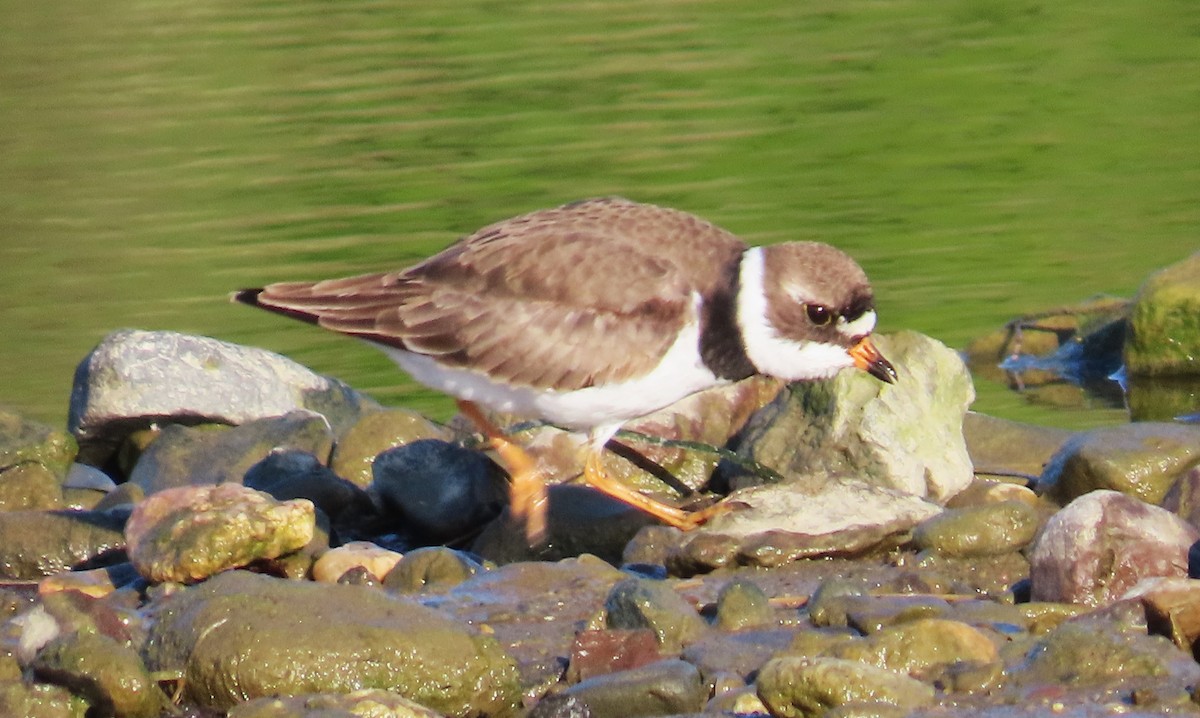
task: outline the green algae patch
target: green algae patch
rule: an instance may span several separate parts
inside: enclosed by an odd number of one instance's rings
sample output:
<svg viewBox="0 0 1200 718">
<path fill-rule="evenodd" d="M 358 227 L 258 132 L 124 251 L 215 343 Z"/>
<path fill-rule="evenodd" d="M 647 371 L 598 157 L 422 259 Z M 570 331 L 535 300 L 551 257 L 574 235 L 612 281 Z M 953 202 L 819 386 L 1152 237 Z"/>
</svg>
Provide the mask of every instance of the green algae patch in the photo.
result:
<svg viewBox="0 0 1200 718">
<path fill-rule="evenodd" d="M 516 707 L 520 692 L 516 665 L 495 640 L 458 625 L 434 610 L 368 587 L 294 582 L 233 570 L 164 600 L 156 609 L 158 617 L 145 648 L 150 670 L 178 671 L 184 676 L 185 700 L 216 710 L 227 710 L 238 702 L 265 696 L 316 693 L 343 693 L 372 688 L 388 690 L 454 718 L 509 715 Z"/>
</svg>

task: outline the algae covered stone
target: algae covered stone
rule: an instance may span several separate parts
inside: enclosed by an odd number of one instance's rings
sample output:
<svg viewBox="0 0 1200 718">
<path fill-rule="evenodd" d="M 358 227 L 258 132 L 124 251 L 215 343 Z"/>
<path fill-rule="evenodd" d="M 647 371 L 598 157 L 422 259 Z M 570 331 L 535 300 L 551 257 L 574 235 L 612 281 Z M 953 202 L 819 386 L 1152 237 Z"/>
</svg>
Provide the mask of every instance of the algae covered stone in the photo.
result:
<svg viewBox="0 0 1200 718">
<path fill-rule="evenodd" d="M 1124 353 L 1127 371 L 1133 375 L 1200 375 L 1200 252 L 1189 257 L 1150 276 L 1140 289 L 1133 305 L 1129 322 L 1129 334 Z"/>
<path fill-rule="evenodd" d="M 315 510 L 310 500 L 302 499 L 281 502 L 264 493 L 235 484 L 223 484 L 216 486 L 182 487 L 160 491 L 137 504 L 125 527 L 129 558 L 141 575 L 152 581 L 190 582 L 261 559 L 275 558 L 302 547 L 312 540 L 315 528 Z"/>
<path fill-rule="evenodd" d="M 849 704 L 872 704 L 913 709 L 933 704 L 934 692 L 932 688 L 910 677 L 855 661 L 835 658 L 809 658 L 788 656 L 771 659 L 760 671 L 756 683 L 757 693 L 772 715 L 778 718 L 818 718 L 830 710 Z"/>
<path fill-rule="evenodd" d="M 180 671 L 186 700 L 220 712 L 250 698 L 313 693 L 342 693 L 371 688 L 390 691 L 455 718 L 508 715 L 517 707 L 520 691 L 515 662 L 489 637 L 480 635 L 430 608 L 367 587 L 281 580 L 243 571 L 231 571 L 169 597 L 155 607 L 158 618 L 146 644 L 147 665 L 153 670 Z"/>
</svg>

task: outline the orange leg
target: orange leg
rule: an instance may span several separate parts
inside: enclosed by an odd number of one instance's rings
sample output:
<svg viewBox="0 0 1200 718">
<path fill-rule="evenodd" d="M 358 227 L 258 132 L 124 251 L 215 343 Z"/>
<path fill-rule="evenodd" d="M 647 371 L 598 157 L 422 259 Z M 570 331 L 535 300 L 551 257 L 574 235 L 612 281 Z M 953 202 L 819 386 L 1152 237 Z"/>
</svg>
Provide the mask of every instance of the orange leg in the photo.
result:
<svg viewBox="0 0 1200 718">
<path fill-rule="evenodd" d="M 545 536 L 547 517 L 547 500 L 545 483 L 535 460 L 522 448 L 510 440 L 503 432 L 484 416 L 476 404 L 464 400 L 458 400 L 457 405 L 462 414 L 472 421 L 489 440 L 510 475 L 510 510 L 515 520 L 524 526 L 526 537 L 531 546 L 542 542 Z"/>
<path fill-rule="evenodd" d="M 717 504 L 695 512 L 689 512 L 679 508 L 665 504 L 639 492 L 606 474 L 601 463 L 601 452 L 593 449 L 588 452 L 584 470 L 584 479 L 592 487 L 606 494 L 648 513 L 667 524 L 685 531 L 692 529 L 706 522 L 713 517 L 729 509 L 727 505 Z"/>
</svg>

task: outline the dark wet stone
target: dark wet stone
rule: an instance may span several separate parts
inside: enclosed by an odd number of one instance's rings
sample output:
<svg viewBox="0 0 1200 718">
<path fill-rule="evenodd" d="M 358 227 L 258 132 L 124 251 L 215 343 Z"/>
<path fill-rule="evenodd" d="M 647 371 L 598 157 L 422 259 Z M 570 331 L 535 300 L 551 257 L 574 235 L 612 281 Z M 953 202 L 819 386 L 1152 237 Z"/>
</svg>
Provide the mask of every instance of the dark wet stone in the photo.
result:
<svg viewBox="0 0 1200 718">
<path fill-rule="evenodd" d="M 234 570 L 169 597 L 155 607 L 158 617 L 145 648 L 149 668 L 182 672 L 186 700 L 221 711 L 247 699 L 281 694 L 340 693 L 367 688 L 389 690 L 452 717 L 499 716 L 513 712 L 520 696 L 515 665 L 493 638 L 472 633 L 438 612 L 372 588 L 280 580 Z"/>
<path fill-rule="evenodd" d="M 395 515 L 394 522 L 424 543 L 440 543 L 470 535 L 499 514 L 506 501 L 507 492 L 502 470 L 480 453 L 438 439 L 421 439 L 383 452 L 375 458 L 372 468 L 374 478 L 372 488 L 385 510 Z"/>
<path fill-rule="evenodd" d="M 389 409 L 365 413 L 346 431 L 339 436 L 330 461 L 330 467 L 335 473 L 362 488 L 368 487 L 373 479 L 373 464 L 377 456 L 391 449 L 424 439 L 450 440 L 453 433 L 416 412 L 404 409 Z"/>
<path fill-rule="evenodd" d="M 273 559 L 305 546 L 314 538 L 315 518 L 313 504 L 306 499 L 278 502 L 269 495 L 237 484 L 222 484 L 217 486 L 189 486 L 163 490 L 138 503 L 125 527 L 129 558 L 143 576 L 153 582 L 191 582 L 263 559 Z"/>
<path fill-rule="evenodd" d="M 64 504 L 63 494 L 59 477 L 42 464 L 33 462 L 14 465 L 0 471 L 0 511 L 45 510 L 63 508 Z"/>
<path fill-rule="evenodd" d="M 388 589 L 402 593 L 418 593 L 446 591 L 467 580 L 484 569 L 480 562 L 464 552 L 442 547 L 428 547 L 408 552 L 384 578 L 383 585 Z"/>
<path fill-rule="evenodd" d="M 588 708 L 589 714 L 595 718 L 618 718 L 680 714 L 701 711 L 708 697 L 708 689 L 701 681 L 699 670 L 683 660 L 669 659 L 628 670 L 600 676 L 583 681 L 567 689 L 565 695 L 575 697 Z"/>
<path fill-rule="evenodd" d="M 199 424 L 211 422 L 236 425 L 298 411 L 314 412 L 323 415 L 335 432 L 349 427 L 362 412 L 378 406 L 339 381 L 318 374 L 278 354 L 203 337 L 163 331 L 151 332 L 125 329 L 110 334 L 77 366 L 70 404 L 68 429 L 83 444 L 89 464 L 105 465 L 126 435 L 155 423 Z"/>
<path fill-rule="evenodd" d="M 335 529 L 343 529 L 349 534 L 356 527 L 375 521 L 375 507 L 367 493 L 355 484 L 340 477 L 324 465 L 311 453 L 295 450 L 275 451 L 251 467 L 245 474 L 242 482 L 245 486 L 265 492 L 282 502 L 303 497 L 312 502 L 316 508 L 328 516 Z"/>
<path fill-rule="evenodd" d="M 32 579 L 50 575 L 95 562 L 115 561 L 124 547 L 123 519 L 106 513 L 82 511 L 17 511 L 0 514 L 0 577 L 11 579 Z"/>
<path fill-rule="evenodd" d="M 1189 257 L 1150 276 L 1141 287 L 1134 301 L 1129 320 L 1129 335 L 1124 354 L 1127 371 L 1132 375 L 1167 375 L 1200 374 L 1200 252 Z"/>
<path fill-rule="evenodd" d="M 914 531 L 913 542 L 918 549 L 929 550 L 948 556 L 971 557 L 997 555 L 1020 550 L 1033 540 L 1040 526 L 1042 516 L 1035 507 L 1023 502 L 1010 500 L 958 509 L 950 509 L 921 523 Z"/>
<path fill-rule="evenodd" d="M 912 710 L 932 704 L 934 699 L 933 689 L 915 679 L 856 661 L 833 658 L 780 657 L 769 661 L 760 672 L 756 681 L 757 694 L 775 718 L 822 718 L 828 710 L 851 704 L 877 704 Z"/>
<path fill-rule="evenodd" d="M 1148 629 L 1151 633 L 1169 638 L 1179 649 L 1191 652 L 1200 640 L 1200 581 L 1193 579 L 1160 579 L 1152 582 L 1145 582 L 1138 587 L 1139 598 L 1145 608 Z"/>
<path fill-rule="evenodd" d="M 659 643 L 667 653 L 677 652 L 684 645 L 703 634 L 706 625 L 691 605 L 685 600 L 666 582 L 635 578 L 631 578 L 614 585 L 605 601 L 607 627 L 615 629 L 651 629 L 656 633 Z"/>
<path fill-rule="evenodd" d="M 326 421 L 320 416 L 309 412 L 295 412 L 287 415 L 252 421 L 237 427 L 211 425 L 191 427 L 172 425 L 163 428 L 159 435 L 142 454 L 130 475 L 129 481 L 138 484 L 149 494 L 168 488 L 226 483 L 241 483 L 248 469 L 278 450 L 296 450 L 326 457 L 332 446 L 333 436 Z"/>
<path fill-rule="evenodd" d="M 638 532 L 656 520 L 626 503 L 585 485 L 575 484 L 558 484 L 548 487 L 547 498 L 549 509 L 545 541 L 531 547 L 521 527 L 513 523 L 507 511 L 488 525 L 471 546 L 472 551 L 487 559 L 500 564 L 531 560 L 554 561 L 586 554 L 597 556 L 613 564 L 620 564 L 626 546 Z"/>
<path fill-rule="evenodd" d="M 1096 491 L 1076 499 L 1051 518 L 1034 546 L 1031 556 L 1032 598 L 1039 601 L 1059 601 L 1099 606 L 1115 601 L 1142 579 L 1154 577 L 1188 577 L 1188 550 L 1200 537 L 1200 532 L 1172 513 L 1115 491 Z"/>
<path fill-rule="evenodd" d="M 886 384 L 861 372 L 844 371 L 830 381 L 796 383 L 750 420 L 736 448 L 741 455 L 772 468 L 817 493 L 831 475 L 852 475 L 874 485 L 941 502 L 963 489 L 972 479 L 972 469 L 962 431 L 964 413 L 975 396 L 970 376 L 957 353 L 931 339 L 910 331 L 876 338 L 880 351 L 894 363 L 900 376 L 896 384 Z M 734 487 L 761 480 L 748 476 L 734 480 Z"/>
<path fill-rule="evenodd" d="M 1044 466 L 1065 441 L 1072 437 L 1076 432 L 1048 427 L 1027 424 L 968 411 L 964 418 L 963 431 L 968 450 L 975 472 L 984 476 L 994 472 L 1002 475 L 1013 474 L 1036 477 L 1042 473 Z"/>
<path fill-rule="evenodd" d="M 343 694 L 313 694 L 285 697 L 265 697 L 237 704 L 228 713 L 226 718 L 442 718 L 442 714 L 391 692 L 377 689 L 366 689 Z"/>
<path fill-rule="evenodd" d="M 1200 460 L 1200 426 L 1166 423 L 1144 422 L 1097 429 L 1083 433 L 1067 441 L 1049 462 L 1039 482 L 1044 492 L 1062 505 L 1091 491 L 1103 489 L 1119 491 L 1151 504 L 1159 504 L 1175 481 Z"/>
<path fill-rule="evenodd" d="M 715 624 L 720 629 L 733 631 L 751 628 L 759 628 L 773 624 L 775 620 L 774 612 L 770 605 L 768 596 L 759 585 L 748 579 L 736 579 L 724 585 L 718 594 Z"/>
<path fill-rule="evenodd" d="M 63 477 L 78 452 L 74 438 L 69 434 L 28 419 L 12 411 L 0 408 L 0 469 L 26 463 L 41 464 L 58 477 Z"/>
<path fill-rule="evenodd" d="M 72 633 L 52 641 L 41 650 L 33 664 L 33 672 L 39 680 L 64 686 L 85 699 L 99 715 L 113 715 L 119 718 L 151 718 L 160 714 L 169 703 L 147 670 L 137 652 L 105 635 L 88 633 Z"/>
</svg>

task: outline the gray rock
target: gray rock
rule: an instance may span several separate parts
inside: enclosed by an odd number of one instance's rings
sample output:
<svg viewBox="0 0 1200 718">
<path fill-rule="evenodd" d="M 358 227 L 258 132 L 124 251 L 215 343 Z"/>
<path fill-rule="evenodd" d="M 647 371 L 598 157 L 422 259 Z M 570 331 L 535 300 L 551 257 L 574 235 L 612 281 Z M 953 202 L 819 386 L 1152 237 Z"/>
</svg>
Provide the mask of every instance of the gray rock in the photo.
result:
<svg viewBox="0 0 1200 718">
<path fill-rule="evenodd" d="M 737 564 L 771 567 L 778 566 L 803 558 L 857 555 L 881 546 L 902 542 L 907 530 L 942 510 L 937 505 L 914 495 L 848 478 L 828 478 L 819 485 L 810 487 L 803 481 L 738 489 L 725 500 L 732 508 L 698 529 L 689 532 L 667 558 L 667 569 L 676 575 L 689 575 Z"/>
<path fill-rule="evenodd" d="M 1132 375 L 1167 375 L 1200 374 L 1200 252 L 1189 257 L 1150 276 L 1139 290 L 1132 309 L 1129 324 L 1129 334 L 1124 353 L 1127 372 Z"/>
<path fill-rule="evenodd" d="M 242 482 L 247 471 L 253 466 L 277 451 L 288 449 L 306 452 L 319 457 L 329 455 L 334 437 L 322 416 L 305 411 L 252 421 L 237 427 L 210 425 L 191 427 L 168 425 L 142 454 L 130 474 L 129 481 L 142 487 L 147 494 L 173 487 Z"/>
<path fill-rule="evenodd" d="M 108 334 L 77 367 L 70 403 L 68 429 L 89 451 L 89 463 L 103 464 L 124 436 L 153 422 L 238 424 L 300 410 L 321 413 L 337 431 L 350 426 L 363 410 L 378 406 L 337 380 L 320 375 L 278 354 L 203 337 L 164 331 L 145 331 L 124 329 Z"/>
<path fill-rule="evenodd" d="M 628 718 L 689 713 L 701 711 L 708 697 L 708 691 L 696 667 L 682 660 L 671 659 L 653 663 L 636 668 L 587 679 L 569 688 L 565 693 L 586 706 L 590 716 L 597 718 Z"/>
<path fill-rule="evenodd" d="M 605 601 L 607 627 L 611 629 L 650 629 L 654 631 L 663 650 L 667 652 L 678 652 L 684 645 L 698 637 L 707 626 L 691 605 L 675 592 L 670 585 L 664 582 L 630 577 L 614 586 Z"/>
<path fill-rule="evenodd" d="M 1115 491 L 1096 491 L 1078 498 L 1051 518 L 1034 546 L 1031 559 L 1032 600 L 1068 602 L 1100 607 L 1118 599 L 1142 579 L 1152 577 L 1186 577 L 1188 573 L 1188 550 L 1200 537 L 1200 532 L 1172 513 Z"/>
<path fill-rule="evenodd" d="M 365 525 L 375 518 L 375 507 L 369 495 L 355 484 L 338 476 L 310 453 L 293 449 L 273 450 L 269 455 L 248 469 L 243 478 L 243 485 L 269 494 L 279 501 L 303 498 L 312 502 L 317 509 L 327 515 L 335 527 L 345 527 L 349 534 L 355 527 Z"/>
<path fill-rule="evenodd" d="M 34 579 L 69 570 L 124 548 L 125 540 L 122 531 L 123 519 L 106 513 L 77 511 L 16 511 L 0 514 L 0 577 L 10 579 Z"/>
<path fill-rule="evenodd" d="M 958 354 L 934 340 L 911 331 L 878 337 L 878 348 L 896 365 L 900 380 L 892 386 L 858 371 L 843 371 L 833 380 L 795 384 L 749 421 L 737 452 L 815 490 L 831 476 L 850 475 L 876 485 L 941 502 L 961 491 L 972 479 L 972 467 L 962 432 L 964 415 L 975 394 L 970 376 Z M 743 476 L 734 479 L 735 486 L 758 482 L 755 478 Z"/>
<path fill-rule="evenodd" d="M 289 581 L 234 570 L 169 597 L 155 607 L 158 617 L 144 649 L 150 669 L 181 672 L 186 700 L 219 712 L 247 699 L 281 694 L 342 693 L 368 688 L 387 690 L 452 717 L 503 716 L 514 711 L 520 696 L 514 661 L 492 639 L 457 625 L 438 612 L 368 587 Z"/>
<path fill-rule="evenodd" d="M 1101 428 L 1077 435 L 1066 442 L 1049 462 L 1038 484 L 1044 493 L 1062 505 L 1089 492 L 1101 489 L 1118 491 L 1152 504 L 1160 504 L 1173 483 L 1192 466 L 1200 463 L 1200 426 L 1166 423 L 1145 422 Z"/>
</svg>

